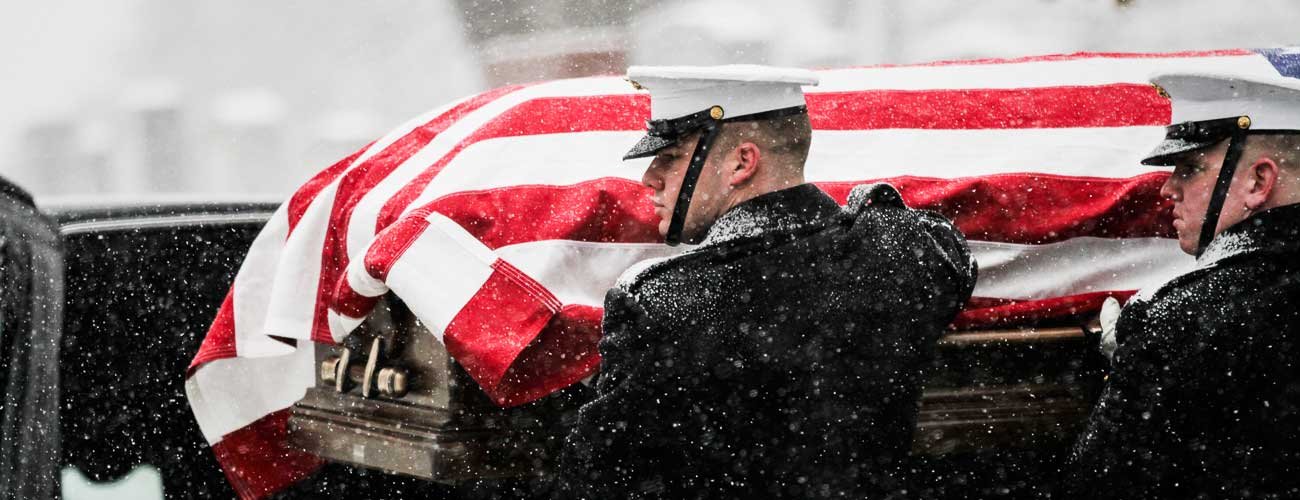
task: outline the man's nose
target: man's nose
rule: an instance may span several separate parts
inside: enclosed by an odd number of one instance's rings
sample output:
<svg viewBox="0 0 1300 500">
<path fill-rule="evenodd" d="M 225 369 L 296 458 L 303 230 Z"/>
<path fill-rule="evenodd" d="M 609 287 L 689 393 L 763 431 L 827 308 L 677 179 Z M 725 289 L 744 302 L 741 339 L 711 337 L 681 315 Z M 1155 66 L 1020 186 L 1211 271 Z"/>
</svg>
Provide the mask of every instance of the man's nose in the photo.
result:
<svg viewBox="0 0 1300 500">
<path fill-rule="evenodd" d="M 1162 185 L 1159 192 L 1162 197 L 1174 201 L 1181 201 L 1181 186 L 1176 175 L 1170 175 Z"/>
<path fill-rule="evenodd" d="M 662 190 L 663 182 L 661 175 L 659 174 L 661 170 L 657 168 L 658 164 L 658 159 L 652 161 L 643 174 L 642 179 L 642 184 L 657 191 Z"/>
</svg>

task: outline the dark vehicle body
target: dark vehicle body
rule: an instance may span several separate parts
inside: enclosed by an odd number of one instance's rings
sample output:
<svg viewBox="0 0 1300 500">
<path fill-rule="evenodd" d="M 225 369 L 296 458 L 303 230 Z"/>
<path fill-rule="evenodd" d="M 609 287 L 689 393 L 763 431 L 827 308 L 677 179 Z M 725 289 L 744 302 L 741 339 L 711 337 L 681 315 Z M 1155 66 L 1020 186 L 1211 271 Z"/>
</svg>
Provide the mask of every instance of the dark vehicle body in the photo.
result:
<svg viewBox="0 0 1300 500">
<path fill-rule="evenodd" d="M 22 190 L 0 179 L 0 385 L 0 500 L 59 498 L 61 469 L 74 466 L 95 482 L 115 480 L 144 464 L 158 469 L 167 498 L 234 498 L 234 494 L 192 417 L 184 392 L 184 374 L 254 238 L 273 212 L 276 204 L 251 202 L 82 205 L 40 211 Z M 921 497 L 1028 497 L 1052 480 L 1056 467 L 1095 398 L 1104 367 L 1079 322 L 991 332 L 952 332 L 939 342 L 938 358 L 930 368 L 913 447 L 918 463 L 913 481 Z M 453 486 L 340 463 L 328 463 L 320 474 L 280 494 L 278 498 L 314 498 L 339 495 L 361 498 L 459 498 L 493 490 L 497 486 L 452 477 Z M 490 407 L 452 362 L 444 379 L 457 388 L 452 403 L 490 415 L 508 411 Z M 484 477 L 487 464 L 465 463 L 470 476 Z M 430 435 L 453 435 L 457 429 L 433 429 Z M 545 403 L 524 411 L 550 411 Z"/>
<path fill-rule="evenodd" d="M 0 444 L 0 499 L 58 498 L 60 470 L 73 466 L 93 481 L 115 481 L 140 466 L 149 465 L 159 470 L 168 498 L 235 496 L 191 415 L 184 393 L 184 373 L 252 240 L 275 209 L 275 204 L 254 202 L 85 204 L 38 211 L 29 196 L 5 181 L 0 194 L 0 271 L 3 281 L 0 324 L 0 359 L 5 359 L 0 385 L 4 398 Z"/>
</svg>

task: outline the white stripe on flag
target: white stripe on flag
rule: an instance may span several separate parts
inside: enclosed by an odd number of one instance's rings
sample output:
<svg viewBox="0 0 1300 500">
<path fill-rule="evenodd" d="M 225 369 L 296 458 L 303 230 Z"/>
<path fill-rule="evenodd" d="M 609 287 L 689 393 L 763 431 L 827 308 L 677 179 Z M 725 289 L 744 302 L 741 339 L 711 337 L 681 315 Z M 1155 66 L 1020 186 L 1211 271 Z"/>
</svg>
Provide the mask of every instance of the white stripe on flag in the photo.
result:
<svg viewBox="0 0 1300 500">
<path fill-rule="evenodd" d="M 1207 66 L 1248 73 L 1260 73 L 1274 70 L 1261 56 L 1247 55 L 1204 58 L 1113 58 L 1097 57 L 1072 60 L 982 65 L 955 65 L 834 70 L 821 71 L 823 85 L 805 89 L 812 92 L 895 89 L 968 89 L 1073 86 L 1127 82 L 1145 84 L 1150 73 L 1157 69 L 1198 68 L 1203 61 Z M 417 173 L 435 163 L 474 131 L 511 107 L 535 98 L 556 96 L 621 95 L 632 93 L 624 80 L 615 76 L 549 82 L 506 95 L 460 120 L 467 126 L 444 132 L 437 141 L 409 158 L 400 170 L 412 169 Z M 576 162 L 588 165 L 614 165 L 639 134 L 633 130 L 617 145 L 570 144 L 552 135 L 537 136 L 538 140 L 564 146 L 568 154 L 587 157 Z M 443 178 L 456 174 L 456 165 L 473 165 L 470 173 L 460 175 L 480 175 L 491 169 L 478 163 L 481 153 L 472 163 L 456 157 L 407 208 L 408 212 L 441 196 L 458 190 L 450 183 Z M 510 155 L 495 154 L 496 164 L 508 160 L 523 168 L 534 168 L 539 164 L 523 160 L 530 156 L 512 150 Z M 1149 137 L 1138 150 L 1143 153 L 1160 138 L 1159 131 L 1135 134 L 1140 137 Z M 368 201 L 363 220 L 371 221 L 383 201 Z M 349 235 L 349 248 L 359 248 L 367 235 Z M 550 184 L 574 182 L 549 178 L 542 172 L 529 178 L 542 178 L 542 183 Z M 374 193 L 377 200 L 387 200 L 395 190 Z M 644 167 L 648 160 L 632 161 L 633 169 Z M 905 157 L 918 163 L 927 155 Z M 400 184 L 404 185 L 411 177 L 399 174 Z M 461 155 L 492 140 L 468 147 Z M 1004 131 L 1014 134 L 1026 133 L 1024 129 Z M 1123 159 L 1136 158 L 1140 153 L 1134 152 Z M 1107 163 L 1106 168 L 1114 168 L 1115 163 Z M 935 151 L 919 149 L 920 154 Z"/>
<path fill-rule="evenodd" d="M 299 339 L 310 339 L 313 332 L 324 245 L 330 227 L 329 220 L 343 174 L 339 175 L 317 193 L 305 209 L 293 231 L 289 232 L 287 217 L 276 216 L 264 231 L 276 235 L 266 243 L 266 252 L 259 255 L 252 250 L 239 271 L 241 276 L 245 274 L 261 276 L 258 280 L 258 286 L 243 287 L 238 277 L 234 285 L 237 294 L 246 293 L 245 303 L 257 301 L 260 307 L 264 303 L 267 312 L 264 319 L 248 320 L 241 318 L 244 312 L 239 305 L 235 305 L 237 349 L 240 356 L 257 356 L 276 355 L 283 352 L 280 342 L 266 336 L 270 335 Z M 359 165 L 360 161 L 354 160 L 344 171 L 350 171 Z M 373 145 L 360 156 L 370 154 L 375 149 Z M 280 211 L 284 211 L 288 204 L 281 205 Z M 280 243 L 279 248 L 273 248 L 276 242 Z M 268 231 L 274 225 L 276 230 Z"/>
<path fill-rule="evenodd" d="M 968 242 L 979 265 L 979 277 L 973 295 L 980 297 L 1016 299 L 1042 299 L 1104 291 L 1135 290 L 1162 283 L 1191 269 L 1195 260 L 1180 251 L 1176 240 L 1160 238 L 1135 238 L 1117 239 L 1082 237 L 1040 246 L 978 241 Z"/>
<path fill-rule="evenodd" d="M 957 178 L 1007 173 L 1041 172 L 1056 175 L 1120 178 L 1131 177 L 1156 170 L 1140 164 L 1141 157 L 1163 137 L 1163 127 L 1122 127 L 996 130 L 930 130 L 900 129 L 861 131 L 816 131 L 805 174 L 811 182 L 854 181 L 907 175 L 920 177 Z M 482 141 L 462 151 L 420 197 L 428 201 L 450 193 L 524 185 L 568 185 L 603 177 L 623 178 L 639 182 L 649 159 L 624 162 L 618 159 L 644 133 L 634 132 L 588 132 L 500 138 Z"/>
<path fill-rule="evenodd" d="M 375 234 L 375 220 L 384 203 L 404 185 L 418 174 L 418 170 L 408 167 L 404 171 L 400 166 L 358 200 L 349 219 L 346 247 L 350 261 L 361 257 L 357 254 L 366 248 L 369 241 Z M 423 126 L 462 103 L 472 99 L 476 95 L 470 95 L 412 119 L 393 130 L 377 141 L 355 161 L 353 165 L 359 165 L 369 160 L 389 146 L 408 135 L 417 128 Z M 444 134 L 440 134 L 433 141 L 447 141 Z M 406 165 L 410 158 L 404 159 L 402 165 Z"/>
<path fill-rule="evenodd" d="M 346 280 L 349 287 L 358 294 L 367 297 L 377 297 L 388 292 L 389 288 L 384 282 L 370 275 L 363 259 L 360 257 L 351 261 L 345 272 Z"/>
<path fill-rule="evenodd" d="M 1154 74 L 1174 71 L 1223 72 L 1248 76 L 1277 75 L 1275 71 L 1263 57 L 1254 54 L 1241 56 L 1125 58 L 1089 57 L 1075 59 L 1036 61 L 1006 64 L 950 64 L 944 65 L 859 68 L 820 71 L 821 83 L 816 87 L 806 87 L 805 92 L 811 93 L 871 89 L 919 90 L 924 89 L 995 89 L 1098 85 L 1127 82 L 1147 83 Z"/>
<path fill-rule="evenodd" d="M 270 313 L 262 330 L 239 334 L 252 337 L 271 335 L 299 339 L 310 339 L 315 319 L 317 292 L 320 286 L 322 255 L 327 233 L 330 229 L 329 219 L 339 183 L 337 178 L 313 199 L 294 230 L 284 242 L 284 246 L 278 262 L 266 271 L 274 273 L 268 308 Z M 241 347 L 240 354 L 245 355 L 245 350 Z"/>
<path fill-rule="evenodd" d="M 290 348 L 283 343 L 269 338 L 264 335 L 268 318 L 275 266 L 279 263 L 288 229 L 288 210 L 286 202 L 280 206 L 252 243 L 231 286 L 234 336 L 234 347 L 238 356 L 271 356 L 285 354 Z"/>
<path fill-rule="evenodd" d="M 448 325 L 491 276 L 497 255 L 454 222 L 437 213 L 427 216 L 430 224 L 395 261 L 388 274 L 386 283 L 440 341 Z"/>
<path fill-rule="evenodd" d="M 843 181 L 901 176 L 931 177 L 948 179 L 1011 173 L 1046 173 L 1054 175 L 1117 178 L 1126 178 L 1153 171 L 1152 167 L 1140 165 L 1140 160 L 1163 136 L 1163 127 L 1118 127 L 1114 128 L 1097 128 L 946 130 L 928 130 L 820 131 L 814 138 L 806 169 L 806 177 L 813 182 Z"/>
<path fill-rule="evenodd" d="M 980 266 L 979 277 L 974 295 L 980 297 L 1014 299 L 1038 299 L 1106 291 L 1134 290 L 1161 283 L 1190 269 L 1194 261 L 1180 251 L 1175 240 L 1159 238 L 1140 238 L 1118 239 L 1080 237 L 1052 244 L 1034 245 L 973 241 L 968 242 Z M 682 251 L 658 244 L 620 244 L 549 240 L 518 244 L 499 248 L 497 253 L 541 283 L 565 304 L 603 305 L 604 295 L 623 271 L 637 261 L 667 256 Z"/>
<path fill-rule="evenodd" d="M 187 397 L 202 433 L 209 443 L 216 443 L 225 435 L 246 426 L 272 412 L 286 408 L 303 397 L 307 388 L 314 384 L 314 342 L 302 342 L 291 353 L 279 356 L 254 358 L 240 357 L 215 360 L 203 365 L 185 381 Z"/>
<path fill-rule="evenodd" d="M 340 343 L 365 321 L 366 317 L 352 317 L 330 309 L 326 313 L 332 340 L 336 343 Z"/>
<path fill-rule="evenodd" d="M 531 277 L 540 282 L 564 304 L 579 304 L 599 307 L 603 305 L 604 296 L 623 272 L 637 262 L 647 259 L 677 255 L 691 246 L 673 247 L 658 243 L 633 244 L 625 243 L 601 243 L 559 240 L 544 240 L 507 246 L 497 249 L 497 254 Z"/>
<path fill-rule="evenodd" d="M 366 247 L 370 239 L 374 236 L 377 219 L 385 204 L 406 185 L 449 153 L 465 139 L 504 112 L 526 101 L 541 97 L 594 95 L 626 93 L 631 90 L 626 81 L 610 78 L 588 78 L 584 79 L 554 81 L 527 87 L 499 97 L 462 117 L 418 151 L 408 157 L 381 182 L 364 195 L 354 210 L 348 226 L 347 247 L 351 257 Z M 404 214 L 424 204 L 418 201 L 406 207 Z"/>
</svg>

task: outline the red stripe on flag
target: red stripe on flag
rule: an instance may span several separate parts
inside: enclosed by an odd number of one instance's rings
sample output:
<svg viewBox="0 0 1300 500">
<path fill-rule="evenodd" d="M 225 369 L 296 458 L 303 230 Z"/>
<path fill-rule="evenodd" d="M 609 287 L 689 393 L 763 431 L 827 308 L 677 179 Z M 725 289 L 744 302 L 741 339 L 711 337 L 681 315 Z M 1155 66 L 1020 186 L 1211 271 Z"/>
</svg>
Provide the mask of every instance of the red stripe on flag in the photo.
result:
<svg viewBox="0 0 1300 500">
<path fill-rule="evenodd" d="M 1100 86 L 1006 89 L 897 91 L 891 90 L 808 94 L 807 98 L 812 126 L 822 130 L 929 129 L 1002 129 L 1088 127 L 1116 127 L 1142 125 L 1164 125 L 1170 123 L 1171 111 L 1168 99 L 1160 97 L 1152 85 L 1115 84 Z"/>
<path fill-rule="evenodd" d="M 500 384 L 510 368 L 524 351 L 539 335 L 559 310 L 559 301 L 545 288 L 504 261 L 498 260 L 493 266 L 493 271 L 479 290 L 459 311 L 446 328 L 443 340 L 448 352 L 485 391 L 495 402 L 513 401 L 517 396 L 501 390 L 511 388 Z"/>
<path fill-rule="evenodd" d="M 407 217 L 376 235 L 363 258 L 366 273 L 378 281 L 386 281 L 391 269 L 429 226 L 428 216 L 430 210 L 422 209 L 414 212 Z M 330 309 L 352 318 L 362 318 L 369 314 L 380 297 L 363 296 L 353 289 L 347 278 L 347 270 L 340 273 L 333 291 L 328 300 Z"/>
<path fill-rule="evenodd" d="M 601 360 L 598 349 L 601 332 L 603 308 L 580 305 L 569 305 L 562 308 L 537 338 L 524 349 L 510 365 L 493 392 L 493 401 L 504 407 L 525 404 L 568 386 L 596 372 Z"/>
<path fill-rule="evenodd" d="M 502 96 L 520 89 L 522 84 L 494 89 L 476 96 L 456 106 L 424 125 L 416 128 L 352 170 L 340 182 L 339 191 L 330 218 L 332 232 L 346 235 L 352 214 L 360 200 L 404 162 L 452 125 L 467 115 Z M 346 245 L 346 238 L 338 243 Z"/>
<path fill-rule="evenodd" d="M 562 304 L 551 292 L 538 282 L 525 274 L 507 261 L 498 259 L 492 266 L 495 271 L 500 273 L 507 279 L 513 282 L 522 289 L 551 310 L 557 311 L 561 308 Z"/>
<path fill-rule="evenodd" d="M 236 356 L 235 326 L 234 322 L 233 293 L 233 285 L 229 290 L 220 307 L 217 314 L 204 338 L 198 351 L 187 369 L 186 378 L 188 378 L 198 366 L 213 360 L 228 358 Z"/>
<path fill-rule="evenodd" d="M 657 228 L 658 222 L 648 198 L 649 192 L 642 186 L 626 179 L 602 178 L 568 186 L 524 186 L 476 191 L 466 191 L 447 196 L 425 207 L 447 216 L 489 247 L 494 249 L 513 244 L 555 239 L 609 243 L 654 242 L 661 240 Z"/>
<path fill-rule="evenodd" d="M 812 126 L 821 130 L 864 130 L 890 128 L 938 129 L 1036 128 L 1043 127 L 1111 127 L 1165 125 L 1170 117 L 1169 104 L 1150 85 L 1112 84 L 1112 85 L 999 90 L 982 90 L 870 91 L 809 94 L 807 98 Z M 648 97 L 640 94 L 538 98 L 526 101 L 502 113 L 463 140 L 414 179 L 385 204 L 377 220 L 377 231 L 394 222 L 440 172 L 464 149 L 478 142 L 497 138 L 558 133 L 641 130 L 649 113 Z"/>
<path fill-rule="evenodd" d="M 295 192 L 288 202 L 287 213 L 288 217 L 289 233 L 293 231 L 311 203 L 322 190 L 345 172 L 350 165 L 365 151 L 374 144 L 371 142 L 357 151 L 323 170 L 315 175 Z"/>
<path fill-rule="evenodd" d="M 899 188 L 909 206 L 937 211 L 952 219 L 971 240 L 1026 244 L 1045 244 L 1083 236 L 1111 238 L 1174 237 L 1169 203 L 1158 194 L 1168 172 L 1155 172 L 1128 178 L 1113 179 L 1059 176 L 1043 174 L 1011 174 L 953 179 L 904 177 L 880 179 Z M 490 248 L 544 240 L 568 240 L 594 242 L 643 243 L 661 241 L 647 188 L 626 179 L 604 178 L 566 186 L 522 186 L 456 193 L 441 198 L 420 210 L 431 209 L 455 221 Z M 820 187 L 843 205 L 852 187 L 873 181 L 818 183 Z"/>
<path fill-rule="evenodd" d="M 230 483 L 242 500 L 260 499 L 280 491 L 314 473 L 324 463 L 317 457 L 294 448 L 288 443 L 287 422 L 290 410 L 284 409 L 269 414 L 248 425 L 226 435 L 218 442 L 213 444 L 212 448 Z"/>
<path fill-rule="evenodd" d="M 634 130 L 644 127 L 644 120 L 649 108 L 648 96 L 628 95 L 585 96 L 554 98 L 542 98 L 526 101 L 502 113 L 467 137 L 400 191 L 384 205 L 377 220 L 377 231 L 393 223 L 420 194 L 442 169 L 465 148 L 480 141 L 502 137 L 603 130 Z"/>
<path fill-rule="evenodd" d="M 373 309 L 380 297 L 370 297 L 359 294 L 349 284 L 345 276 L 339 278 L 339 280 L 331 297 L 329 306 L 332 310 L 350 318 L 365 318 Z"/>
<path fill-rule="evenodd" d="M 937 211 L 951 219 L 969 240 L 1024 244 L 1046 244 L 1078 237 L 1125 238 L 1150 237 L 1171 238 L 1175 236 L 1172 226 L 1172 205 L 1159 194 L 1168 172 L 1153 172 L 1128 178 L 1092 178 L 1031 173 L 994 175 L 953 179 L 898 177 L 881 180 L 897 187 L 910 207 Z M 824 190 L 842 204 L 846 202 L 849 190 L 863 182 L 817 183 Z"/>
<path fill-rule="evenodd" d="M 197 353 L 187 369 L 187 379 L 199 365 L 215 360 L 233 357 L 237 355 L 233 302 L 234 285 L 232 284 Z M 292 234 L 310 204 L 322 190 L 342 174 L 352 162 L 374 143 L 372 142 L 354 153 L 319 172 L 298 189 L 288 200 L 286 212 L 288 225 L 288 233 Z"/>
<path fill-rule="evenodd" d="M 398 223 L 390 226 L 377 234 L 364 258 L 364 263 L 368 274 L 380 281 L 386 281 L 392 267 L 418 239 L 430 224 L 427 218 L 432 210 L 426 209 L 421 209 L 415 211 Z"/>
<path fill-rule="evenodd" d="M 1085 320 L 1099 312 L 1103 301 L 1110 296 L 1125 301 L 1137 291 L 1130 290 L 1120 291 L 1104 291 L 1043 299 L 1021 300 L 973 297 L 954 320 L 953 327 L 960 329 L 970 329 L 1033 325 L 1055 320 L 1074 319 Z"/>
<path fill-rule="evenodd" d="M 373 156 L 348 171 L 339 182 L 330 216 L 330 222 L 322 252 L 322 260 L 312 332 L 312 339 L 320 342 L 331 342 L 326 313 L 332 290 L 331 284 L 335 284 L 348 263 L 347 235 L 353 212 L 360 200 L 412 155 L 419 151 L 437 136 L 466 115 L 499 98 L 522 87 L 518 85 L 491 90 L 459 104 L 425 124 L 414 129 Z"/>
</svg>

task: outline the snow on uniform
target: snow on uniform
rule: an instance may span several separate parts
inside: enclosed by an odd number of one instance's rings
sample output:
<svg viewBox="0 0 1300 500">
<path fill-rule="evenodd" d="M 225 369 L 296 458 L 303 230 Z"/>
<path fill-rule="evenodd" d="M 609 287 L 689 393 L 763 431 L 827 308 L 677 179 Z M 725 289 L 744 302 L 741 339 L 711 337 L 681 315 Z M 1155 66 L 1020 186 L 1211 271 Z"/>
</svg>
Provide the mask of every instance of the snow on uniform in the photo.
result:
<svg viewBox="0 0 1300 500">
<path fill-rule="evenodd" d="M 1066 469 L 1074 471 L 1076 486 L 1085 490 L 1090 498 L 1192 498 L 1200 492 L 1216 498 L 1277 493 L 1288 499 L 1300 494 L 1300 391 L 1298 387 L 1300 351 L 1300 282 L 1300 205 L 1291 205 L 1260 213 L 1224 231 L 1210 245 L 1195 269 L 1154 290 L 1150 299 L 1135 299 L 1125 307 L 1116 327 L 1121 337 L 1113 372 Z"/>
<path fill-rule="evenodd" d="M 1111 375 L 1065 470 L 1072 471 L 1070 486 L 1078 498 L 1295 498 L 1300 495 L 1300 375 L 1300 308 L 1300 205 L 1287 205 L 1257 213 L 1216 234 L 1203 233 L 1195 268 L 1159 286 L 1137 294 L 1122 311 L 1115 327 L 1119 343 Z M 1222 169 L 1231 180 L 1232 170 L 1251 161 L 1232 152 L 1248 135 L 1293 134 L 1300 129 L 1300 84 L 1285 52 L 1269 52 L 1278 73 L 1271 78 L 1209 73 L 1162 75 L 1152 80 L 1171 95 L 1174 118 L 1166 137 L 1143 163 L 1168 166 L 1180 156 L 1225 142 L 1229 144 Z M 1215 195 L 1210 201 L 1205 226 L 1215 228 L 1223 198 Z"/>
<path fill-rule="evenodd" d="M 892 482 L 910 449 L 921 383 L 939 335 L 969 297 L 975 281 L 975 267 L 962 236 L 938 214 L 905 208 L 893 189 L 882 185 L 872 197 L 861 187 L 844 210 L 814 185 L 806 184 L 756 197 L 733 208 L 716 222 L 699 248 L 648 267 L 606 296 L 601 375 L 596 385 L 597 399 L 584 406 L 564 448 L 557 486 L 566 498 L 693 498 L 696 494 L 732 498 L 803 498 L 829 491 L 854 497 L 898 486 Z"/>
</svg>

